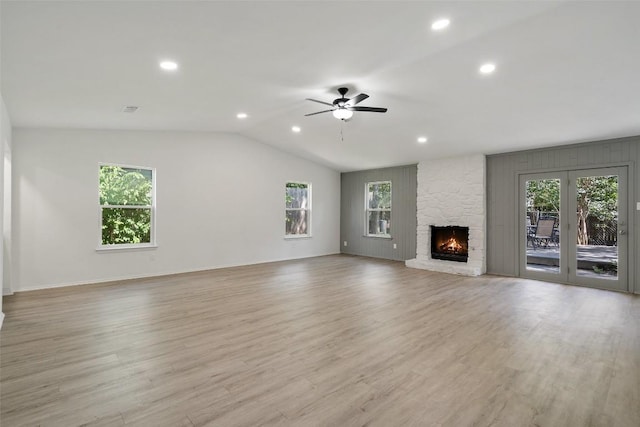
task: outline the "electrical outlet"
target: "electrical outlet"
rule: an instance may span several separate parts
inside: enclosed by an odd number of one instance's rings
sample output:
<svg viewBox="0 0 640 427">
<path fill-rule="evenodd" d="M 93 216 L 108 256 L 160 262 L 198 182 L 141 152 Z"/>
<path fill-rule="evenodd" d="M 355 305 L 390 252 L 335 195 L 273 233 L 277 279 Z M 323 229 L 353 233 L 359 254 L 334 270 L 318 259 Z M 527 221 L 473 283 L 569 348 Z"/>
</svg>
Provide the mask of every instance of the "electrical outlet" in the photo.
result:
<svg viewBox="0 0 640 427">
<path fill-rule="evenodd" d="M 343 244 L 344 247 L 347 247 L 347 241 L 344 241 Z"/>
<path fill-rule="evenodd" d="M 397 249 L 397 245 L 395 242 L 393 245 L 394 250 L 395 249 Z"/>
<path fill-rule="evenodd" d="M 637 210 L 639 210 L 640 212 L 640 202 L 637 202 Z"/>
</svg>

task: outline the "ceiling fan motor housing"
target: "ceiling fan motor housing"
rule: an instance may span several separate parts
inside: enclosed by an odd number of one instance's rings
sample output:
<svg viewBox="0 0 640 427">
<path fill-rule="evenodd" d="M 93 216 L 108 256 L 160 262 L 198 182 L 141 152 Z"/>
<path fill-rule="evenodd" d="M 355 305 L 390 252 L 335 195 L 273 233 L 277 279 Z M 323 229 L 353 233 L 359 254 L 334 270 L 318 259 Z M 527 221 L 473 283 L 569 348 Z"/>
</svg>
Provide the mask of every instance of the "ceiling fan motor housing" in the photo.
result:
<svg viewBox="0 0 640 427">
<path fill-rule="evenodd" d="M 345 96 L 349 89 L 345 87 L 341 87 L 337 89 L 342 98 L 338 98 L 334 100 L 333 104 L 334 106 L 338 106 L 340 108 L 344 108 L 345 104 L 349 101 L 349 99 L 345 97 Z"/>
<path fill-rule="evenodd" d="M 333 101 L 333 105 L 338 107 L 341 108 L 349 101 L 349 99 L 342 97 L 344 98 L 338 98 Z"/>
</svg>

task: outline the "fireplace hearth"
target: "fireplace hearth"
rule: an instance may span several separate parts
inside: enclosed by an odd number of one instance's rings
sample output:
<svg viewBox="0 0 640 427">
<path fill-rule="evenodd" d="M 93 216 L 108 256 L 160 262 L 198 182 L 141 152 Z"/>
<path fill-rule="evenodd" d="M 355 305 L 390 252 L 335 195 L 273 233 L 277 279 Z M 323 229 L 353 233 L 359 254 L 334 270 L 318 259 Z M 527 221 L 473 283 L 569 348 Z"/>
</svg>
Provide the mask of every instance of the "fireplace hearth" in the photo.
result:
<svg viewBox="0 0 640 427">
<path fill-rule="evenodd" d="M 468 248 L 469 228 L 458 226 L 437 226 L 431 225 L 431 258 L 436 259 L 459 262 L 467 262 L 468 258 Z"/>
</svg>

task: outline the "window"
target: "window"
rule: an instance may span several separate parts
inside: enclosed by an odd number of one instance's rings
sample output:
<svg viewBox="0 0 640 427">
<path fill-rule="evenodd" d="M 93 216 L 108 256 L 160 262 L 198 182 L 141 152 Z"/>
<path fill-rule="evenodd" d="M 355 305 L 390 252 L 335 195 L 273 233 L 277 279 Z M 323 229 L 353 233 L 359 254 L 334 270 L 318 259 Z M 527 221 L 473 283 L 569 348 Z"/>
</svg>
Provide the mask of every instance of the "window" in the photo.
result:
<svg viewBox="0 0 640 427">
<path fill-rule="evenodd" d="M 366 193 L 365 197 L 366 203 L 366 228 L 365 232 L 367 236 L 382 237 L 390 237 L 391 225 L 391 214 L 392 202 L 391 191 L 392 185 L 391 181 L 383 181 L 379 182 L 373 182 L 367 183 L 365 189 Z"/>
<path fill-rule="evenodd" d="M 311 205 L 311 184 L 307 183 L 291 182 L 287 182 L 285 196 L 285 209 L 286 213 L 285 222 L 285 237 L 307 237 L 311 235 L 310 223 Z"/>
<path fill-rule="evenodd" d="M 114 246 L 122 247 L 141 246 L 152 246 L 154 242 L 153 222 L 154 218 L 154 170 L 146 168 L 118 166 L 119 165 L 100 165 L 99 178 L 99 195 L 101 226 L 101 247 Z"/>
</svg>

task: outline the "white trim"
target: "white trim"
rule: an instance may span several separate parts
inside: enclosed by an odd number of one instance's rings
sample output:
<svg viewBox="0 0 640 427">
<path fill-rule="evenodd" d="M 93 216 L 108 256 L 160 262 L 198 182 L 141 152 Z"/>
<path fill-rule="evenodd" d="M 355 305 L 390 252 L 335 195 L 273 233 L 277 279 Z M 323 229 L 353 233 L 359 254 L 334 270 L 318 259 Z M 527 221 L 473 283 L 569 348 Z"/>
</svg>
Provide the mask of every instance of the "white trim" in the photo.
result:
<svg viewBox="0 0 640 427">
<path fill-rule="evenodd" d="M 107 204 L 103 205 L 99 205 L 104 209 L 105 208 L 120 209 L 152 209 L 152 205 L 114 205 Z"/>
<path fill-rule="evenodd" d="M 4 319 L 5 316 L 3 312 L 0 312 L 0 329 L 2 329 L 2 327 Z"/>
<path fill-rule="evenodd" d="M 134 169 L 143 169 L 152 170 L 153 168 L 146 166 L 134 165 L 117 163 L 107 162 L 98 162 L 99 167 L 100 166 L 115 166 L 123 168 Z"/>
<path fill-rule="evenodd" d="M 97 252 L 124 251 L 131 250 L 146 250 L 159 248 L 157 244 L 143 243 L 139 244 L 122 244 L 102 245 L 96 248 Z"/>
<path fill-rule="evenodd" d="M 308 234 L 297 234 L 299 235 L 293 234 L 288 234 L 290 235 L 285 235 L 284 239 L 287 240 L 303 239 L 307 239 L 312 237 L 312 235 Z"/>
</svg>

